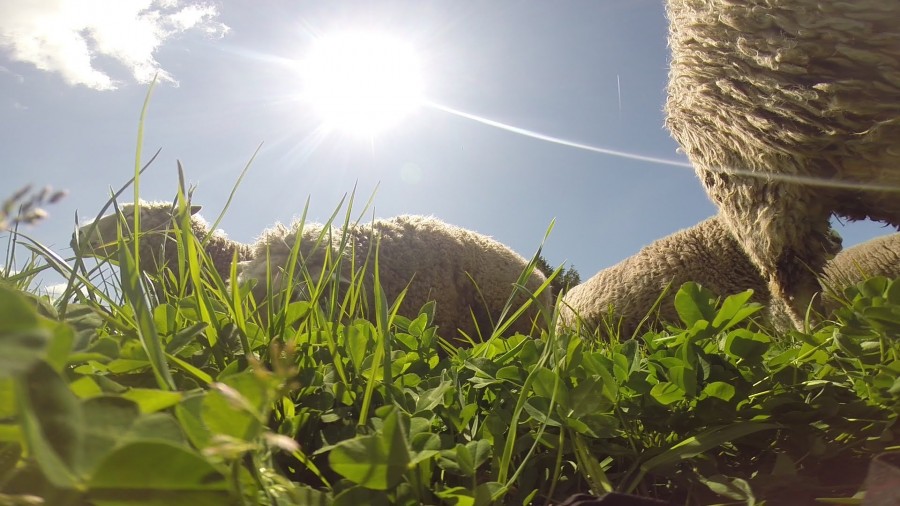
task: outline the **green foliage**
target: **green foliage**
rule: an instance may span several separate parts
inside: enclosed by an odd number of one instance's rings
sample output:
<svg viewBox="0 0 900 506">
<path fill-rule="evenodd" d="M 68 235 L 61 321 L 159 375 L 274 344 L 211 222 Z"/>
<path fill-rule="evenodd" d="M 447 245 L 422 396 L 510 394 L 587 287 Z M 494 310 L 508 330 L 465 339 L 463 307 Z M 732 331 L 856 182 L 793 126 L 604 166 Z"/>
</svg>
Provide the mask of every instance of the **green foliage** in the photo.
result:
<svg viewBox="0 0 900 506">
<path fill-rule="evenodd" d="M 547 330 L 535 336 L 507 335 L 508 321 L 486 332 L 492 338 L 467 348 L 433 324 L 434 302 L 415 309 L 419 316 L 405 319 L 402 296 L 390 301 L 380 288 L 377 249 L 366 258 L 329 258 L 317 273 L 298 265 L 305 287 L 291 286 L 255 301 L 249 286 L 236 284 L 237 265 L 223 280 L 190 230 L 186 212 L 189 194 L 181 184 L 178 193 L 182 219 L 175 224 L 178 263 L 156 276 L 138 271 L 137 244 L 120 238 L 115 268 L 104 260 L 89 269 L 79 249 L 71 262 L 17 233 L 8 251 L 27 246 L 34 256 L 14 275 L 8 267 L 0 280 L 0 502 L 13 504 L 94 505 L 419 505 L 546 504 L 576 493 L 616 491 L 661 498 L 680 504 L 809 504 L 816 498 L 850 498 L 860 489 L 868 462 L 882 451 L 898 448 L 900 399 L 900 280 L 870 279 L 842 294 L 848 304 L 808 333 L 774 334 L 750 318 L 762 308 L 745 292 L 719 299 L 697 284 L 684 284 L 673 301 L 684 325 L 630 339 Z M 68 279 L 67 292 L 55 300 L 29 292 L 30 281 L 47 269 Z M 555 291 L 579 279 L 572 268 L 555 276 Z M 543 322 L 556 321 L 555 308 L 541 307 Z M 363 279 L 375 279 L 372 294 L 363 287 Z M 521 307 L 506 307 L 506 315 L 522 314 Z M 541 257 L 532 262 L 552 274 Z M 343 223 L 350 223 L 352 196 Z M 141 224 L 130 223 L 137 238 Z"/>
<path fill-rule="evenodd" d="M 387 333 L 361 314 L 350 315 L 315 291 L 310 300 L 283 305 L 277 326 L 253 319 L 255 303 L 244 290 L 239 297 L 245 320 L 229 305 L 230 295 L 216 291 L 211 267 L 201 265 L 199 281 L 207 290 L 208 312 L 200 312 L 197 294 L 146 297 L 146 307 L 128 302 L 130 289 L 123 289 L 114 308 L 94 303 L 89 295 L 61 312 L 43 298 L 0 284 L 0 356 L 5 360 L 0 381 L 0 448 L 8 463 L 0 467 L 0 493 L 10 497 L 39 497 L 52 504 L 472 504 L 545 502 L 579 492 L 623 491 L 693 504 L 734 501 L 750 504 L 787 497 L 800 503 L 816 497 L 849 497 L 858 490 L 868 461 L 879 452 L 897 446 L 896 418 L 900 408 L 899 281 L 873 278 L 847 292 L 848 304 L 811 334 L 772 335 L 749 322 L 759 305 L 748 304 L 749 293 L 734 294 L 715 306 L 716 297 L 694 283 L 683 286 L 674 301 L 686 327 L 646 334 L 639 340 L 604 343 L 589 336 L 549 333 L 541 341 L 520 335 L 499 338 L 449 356 L 439 355 L 427 308 L 413 321 L 399 316 L 383 302 Z M 141 337 L 140 318 L 152 321 L 172 388 L 160 380 Z"/>
</svg>

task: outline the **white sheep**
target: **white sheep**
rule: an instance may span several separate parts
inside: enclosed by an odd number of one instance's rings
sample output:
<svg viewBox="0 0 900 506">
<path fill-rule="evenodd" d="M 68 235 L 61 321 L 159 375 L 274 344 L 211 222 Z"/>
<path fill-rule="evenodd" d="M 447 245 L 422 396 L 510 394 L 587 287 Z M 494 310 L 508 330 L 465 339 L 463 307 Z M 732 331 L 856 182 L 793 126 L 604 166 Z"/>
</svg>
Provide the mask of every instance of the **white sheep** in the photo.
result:
<svg viewBox="0 0 900 506">
<path fill-rule="evenodd" d="M 482 336 L 489 335 L 514 289 L 514 285 L 528 263 L 524 258 L 496 240 L 478 233 L 448 224 L 432 217 L 405 215 L 352 226 L 345 230 L 337 229 L 325 230 L 322 225 L 305 223 L 300 231 L 297 223 L 289 227 L 279 225 L 263 233 L 257 242 L 253 260 L 242 265 L 240 281 L 258 280 L 254 293 L 257 301 L 263 300 L 266 294 L 267 258 L 272 279 L 272 292 L 279 293 L 284 287 L 284 275 L 291 250 L 299 236 L 300 260 L 313 277 L 321 272 L 327 250 L 331 256 L 344 255 L 343 270 L 338 276 L 345 282 L 352 278 L 351 259 L 355 259 L 357 270 L 366 260 L 368 254 L 374 256 L 375 240 L 378 244 L 378 264 L 380 281 L 389 303 L 393 302 L 403 290 L 408 289 L 399 312 L 403 316 L 414 317 L 422 305 L 431 300 L 436 302 L 434 322 L 448 338 L 454 337 L 457 329 L 477 340 L 478 334 L 470 309 Z M 541 326 L 537 305 L 533 304 L 509 329 L 514 332 L 530 333 L 533 319 Z M 536 268 L 524 287 L 531 293 L 536 292 L 546 279 Z M 372 262 L 370 257 L 364 282 L 367 294 L 372 294 Z M 545 289 L 537 297 L 537 302 L 547 308 L 552 304 L 549 289 Z M 519 291 L 513 300 L 515 308 L 528 298 Z M 316 241 L 324 232 L 324 238 L 317 248 Z M 346 241 L 346 247 L 341 248 L 341 240 Z M 296 269 L 298 281 L 301 270 Z"/>
<path fill-rule="evenodd" d="M 822 279 L 822 284 L 839 295 L 848 287 L 852 286 L 869 277 L 881 276 L 893 279 L 900 278 L 900 233 L 893 233 L 888 235 L 875 238 L 843 251 L 826 264 Z M 827 293 L 824 299 L 826 310 L 830 311 L 838 307 L 838 302 Z"/>
<path fill-rule="evenodd" d="M 672 304 L 676 290 L 685 282 L 694 281 L 717 294 L 725 295 L 749 289 L 754 289 L 753 301 L 765 302 L 768 293 L 765 284 L 736 241 L 719 219 L 714 217 L 658 240 L 643 248 L 636 254 L 611 267 L 602 270 L 586 281 L 569 290 L 564 297 L 560 309 L 560 326 L 572 326 L 576 314 L 590 328 L 597 327 L 608 314 L 611 305 L 614 317 L 622 317 L 622 335 L 631 335 L 641 320 L 649 311 L 659 296 L 668 288 L 667 296 L 659 306 L 659 320 L 666 322 L 678 322 L 679 318 Z"/>
<path fill-rule="evenodd" d="M 123 228 L 123 236 L 127 239 L 134 237 L 128 227 L 133 226 L 135 209 L 140 209 L 140 269 L 150 274 L 159 274 L 165 268 L 176 269 L 178 256 L 175 225 L 177 206 L 171 202 L 148 202 L 142 201 L 137 205 L 130 203 L 120 206 L 120 212 L 126 224 Z M 235 252 L 239 261 L 249 261 L 253 252 L 251 246 L 230 240 L 220 231 L 210 232 L 208 223 L 198 214 L 201 206 L 190 206 L 190 223 L 193 234 L 199 241 L 206 241 L 205 248 L 216 270 L 223 279 L 228 279 L 231 265 Z M 79 244 L 83 254 L 116 261 L 118 245 L 117 240 L 120 218 L 119 214 L 113 213 L 100 218 L 96 223 L 90 223 L 79 227 L 77 243 L 74 236 L 71 244 L 74 249 Z"/>
<path fill-rule="evenodd" d="M 585 282 L 571 289 L 564 297 L 560 311 L 560 328 L 574 326 L 576 315 L 590 330 L 600 326 L 605 317 L 614 325 L 621 316 L 621 335 L 630 337 L 664 290 L 669 289 L 660 302 L 658 320 L 664 323 L 676 323 L 680 321 L 674 306 L 674 296 L 680 286 L 687 281 L 697 282 L 717 295 L 724 296 L 750 289 L 754 290 L 751 301 L 769 305 L 771 298 L 766 282 L 718 216 L 649 244 L 629 259 L 601 271 Z M 859 245 L 842 252 L 826 264 L 822 278 L 823 284 L 838 293 L 869 276 L 900 277 L 900 234 L 891 234 Z M 827 291 L 823 297 L 825 312 L 833 311 L 839 304 Z M 762 314 L 764 318 L 783 319 L 780 306 Z"/>
<path fill-rule="evenodd" d="M 815 276 L 840 249 L 840 240 L 829 225 L 831 213 L 854 220 L 867 218 L 900 226 L 900 2 L 880 0 L 827 1 L 815 0 L 666 0 L 670 23 L 669 42 L 672 53 L 666 107 L 666 124 L 689 157 L 728 229 L 763 275 L 776 299 L 784 304 L 796 326 L 820 287 Z"/>
</svg>

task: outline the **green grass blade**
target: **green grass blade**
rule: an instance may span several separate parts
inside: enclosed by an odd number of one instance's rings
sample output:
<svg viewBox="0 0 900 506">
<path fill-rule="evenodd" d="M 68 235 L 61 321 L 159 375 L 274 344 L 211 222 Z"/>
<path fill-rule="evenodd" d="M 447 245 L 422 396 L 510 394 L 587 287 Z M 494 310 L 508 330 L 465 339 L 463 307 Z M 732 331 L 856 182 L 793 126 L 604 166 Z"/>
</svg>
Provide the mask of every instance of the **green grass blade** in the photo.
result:
<svg viewBox="0 0 900 506">
<path fill-rule="evenodd" d="M 140 273 L 137 267 L 136 261 L 122 239 L 120 229 L 119 248 L 119 266 L 121 281 L 121 285 L 126 300 L 132 309 L 137 323 L 138 336 L 146 353 L 158 385 L 162 390 L 177 390 L 170 372 L 160 337 L 157 331 L 152 311 L 149 306 L 142 284 Z"/>
</svg>

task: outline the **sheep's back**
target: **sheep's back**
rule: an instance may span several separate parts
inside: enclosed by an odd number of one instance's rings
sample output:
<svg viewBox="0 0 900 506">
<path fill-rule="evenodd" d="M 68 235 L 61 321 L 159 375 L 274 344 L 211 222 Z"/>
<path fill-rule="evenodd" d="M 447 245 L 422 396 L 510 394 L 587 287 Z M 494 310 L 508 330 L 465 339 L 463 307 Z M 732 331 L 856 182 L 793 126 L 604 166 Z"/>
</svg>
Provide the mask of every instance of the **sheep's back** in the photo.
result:
<svg viewBox="0 0 900 506">
<path fill-rule="evenodd" d="M 255 293 L 258 298 L 264 296 L 267 258 L 273 275 L 273 290 L 283 289 L 283 273 L 295 242 L 300 239 L 300 259 L 313 277 L 320 272 L 327 252 L 334 258 L 339 254 L 344 256 L 342 277 L 349 280 L 355 273 L 350 270 L 351 264 L 357 271 L 366 267 L 362 278 L 367 296 L 371 299 L 377 250 L 379 280 L 389 303 L 393 303 L 403 290 L 408 289 L 400 309 L 403 316 L 414 317 L 423 304 L 434 299 L 437 304 L 435 322 L 442 330 L 443 335 L 451 337 L 459 327 L 470 335 L 475 335 L 469 308 L 475 313 L 483 333 L 494 320 L 513 289 L 513 284 L 527 264 L 525 259 L 500 243 L 480 234 L 445 223 L 435 218 L 420 216 L 401 216 L 350 226 L 344 231 L 333 229 L 329 237 L 321 224 L 305 224 L 301 232 L 296 224 L 291 226 L 277 225 L 265 231 L 257 241 L 253 260 L 242 265 L 241 280 L 259 279 Z M 544 276 L 537 271 L 528 282 L 528 290 L 536 290 L 544 280 Z M 531 328 L 522 317 L 512 329 L 524 332 Z M 551 303 L 549 292 L 541 294 L 541 301 L 549 307 Z M 316 248 L 317 237 L 325 231 L 326 235 Z"/>
<path fill-rule="evenodd" d="M 386 293 L 396 295 L 410 282 L 404 306 L 408 311 L 415 310 L 430 299 L 437 302 L 436 322 L 446 332 L 461 328 L 471 335 L 474 330 L 469 312 L 470 307 L 478 317 L 482 332 L 486 332 L 490 321 L 495 321 L 513 289 L 513 285 L 527 264 L 525 259 L 501 243 L 481 234 L 452 225 L 432 217 L 406 215 L 384 220 L 377 220 L 372 226 L 380 238 L 379 255 L 380 278 Z M 527 288 L 534 292 L 544 280 L 543 275 L 536 271 L 528 281 Z M 525 332 L 529 327 L 523 317 L 512 329 Z M 539 300 L 547 306 L 551 304 L 549 292 L 544 292 Z M 536 314 L 534 310 L 529 312 L 530 317 Z M 525 297 L 517 297 L 520 303 Z"/>
<path fill-rule="evenodd" d="M 884 236 L 875 238 L 843 251 L 834 259 L 825 266 L 823 277 L 824 284 L 840 291 L 857 283 L 861 280 L 873 276 L 882 276 L 890 278 L 900 278 L 900 233 L 894 233 Z"/>
<path fill-rule="evenodd" d="M 663 291 L 669 289 L 659 307 L 659 320 L 666 322 L 678 322 L 679 318 L 674 307 L 674 295 L 682 284 L 689 281 L 697 282 L 717 295 L 723 296 L 750 289 L 755 290 L 752 300 L 763 302 L 768 299 L 768 290 L 757 270 L 718 217 L 713 217 L 693 226 L 656 241 L 643 248 L 636 254 L 609 268 L 602 270 L 587 281 L 573 288 L 565 295 L 562 313 L 563 325 L 572 325 L 575 312 L 591 328 L 598 326 L 613 306 L 613 317 L 622 317 L 622 335 L 631 334 Z"/>
<path fill-rule="evenodd" d="M 240 281 L 257 280 L 254 295 L 258 302 L 265 299 L 267 272 L 271 273 L 272 280 L 271 287 L 273 293 L 280 293 L 285 287 L 285 274 L 290 268 L 289 262 L 297 241 L 298 263 L 294 270 L 296 279 L 300 279 L 302 275 L 301 265 L 314 277 L 320 273 L 328 257 L 334 261 L 339 254 L 350 256 L 353 252 L 351 243 L 344 249 L 340 248 L 341 231 L 328 229 L 322 224 L 311 222 L 295 222 L 290 225 L 278 223 L 263 231 L 254 243 L 250 261 L 243 262 L 240 269 Z M 344 262 L 343 269 L 349 269 L 350 262 Z"/>
</svg>

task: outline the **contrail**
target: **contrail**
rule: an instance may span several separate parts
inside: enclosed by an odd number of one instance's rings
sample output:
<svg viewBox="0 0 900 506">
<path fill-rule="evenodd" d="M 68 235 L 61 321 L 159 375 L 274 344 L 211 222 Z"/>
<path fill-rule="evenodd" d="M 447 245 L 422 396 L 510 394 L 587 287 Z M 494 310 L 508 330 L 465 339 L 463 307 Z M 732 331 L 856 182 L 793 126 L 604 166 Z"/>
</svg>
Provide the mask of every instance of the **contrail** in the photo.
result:
<svg viewBox="0 0 900 506">
<path fill-rule="evenodd" d="M 423 105 L 473 121 L 532 138 L 564 146 L 622 158 L 684 168 L 694 168 L 689 162 L 648 156 L 593 146 L 539 133 L 534 131 L 479 116 L 429 101 L 423 101 Z M 900 193 L 900 186 L 820 178 L 809 176 L 801 176 L 764 171 L 756 171 L 732 168 L 705 168 L 713 172 L 759 178 L 774 181 L 782 181 L 820 187 L 854 189 L 867 191 L 890 192 Z"/>
<path fill-rule="evenodd" d="M 620 118 L 621 120 L 622 104 L 622 99 L 621 90 L 620 77 L 617 73 L 616 79 L 617 77 L 617 85 L 618 105 L 618 109 Z"/>
<path fill-rule="evenodd" d="M 452 114 L 484 124 L 536 139 L 574 148 L 623 158 L 649 162 L 658 164 L 675 166 L 687 168 L 692 168 L 691 164 L 687 162 L 640 155 L 621 151 L 608 149 L 570 141 L 560 138 L 547 135 L 478 116 L 432 102 L 426 101 L 424 105 Z"/>
</svg>

